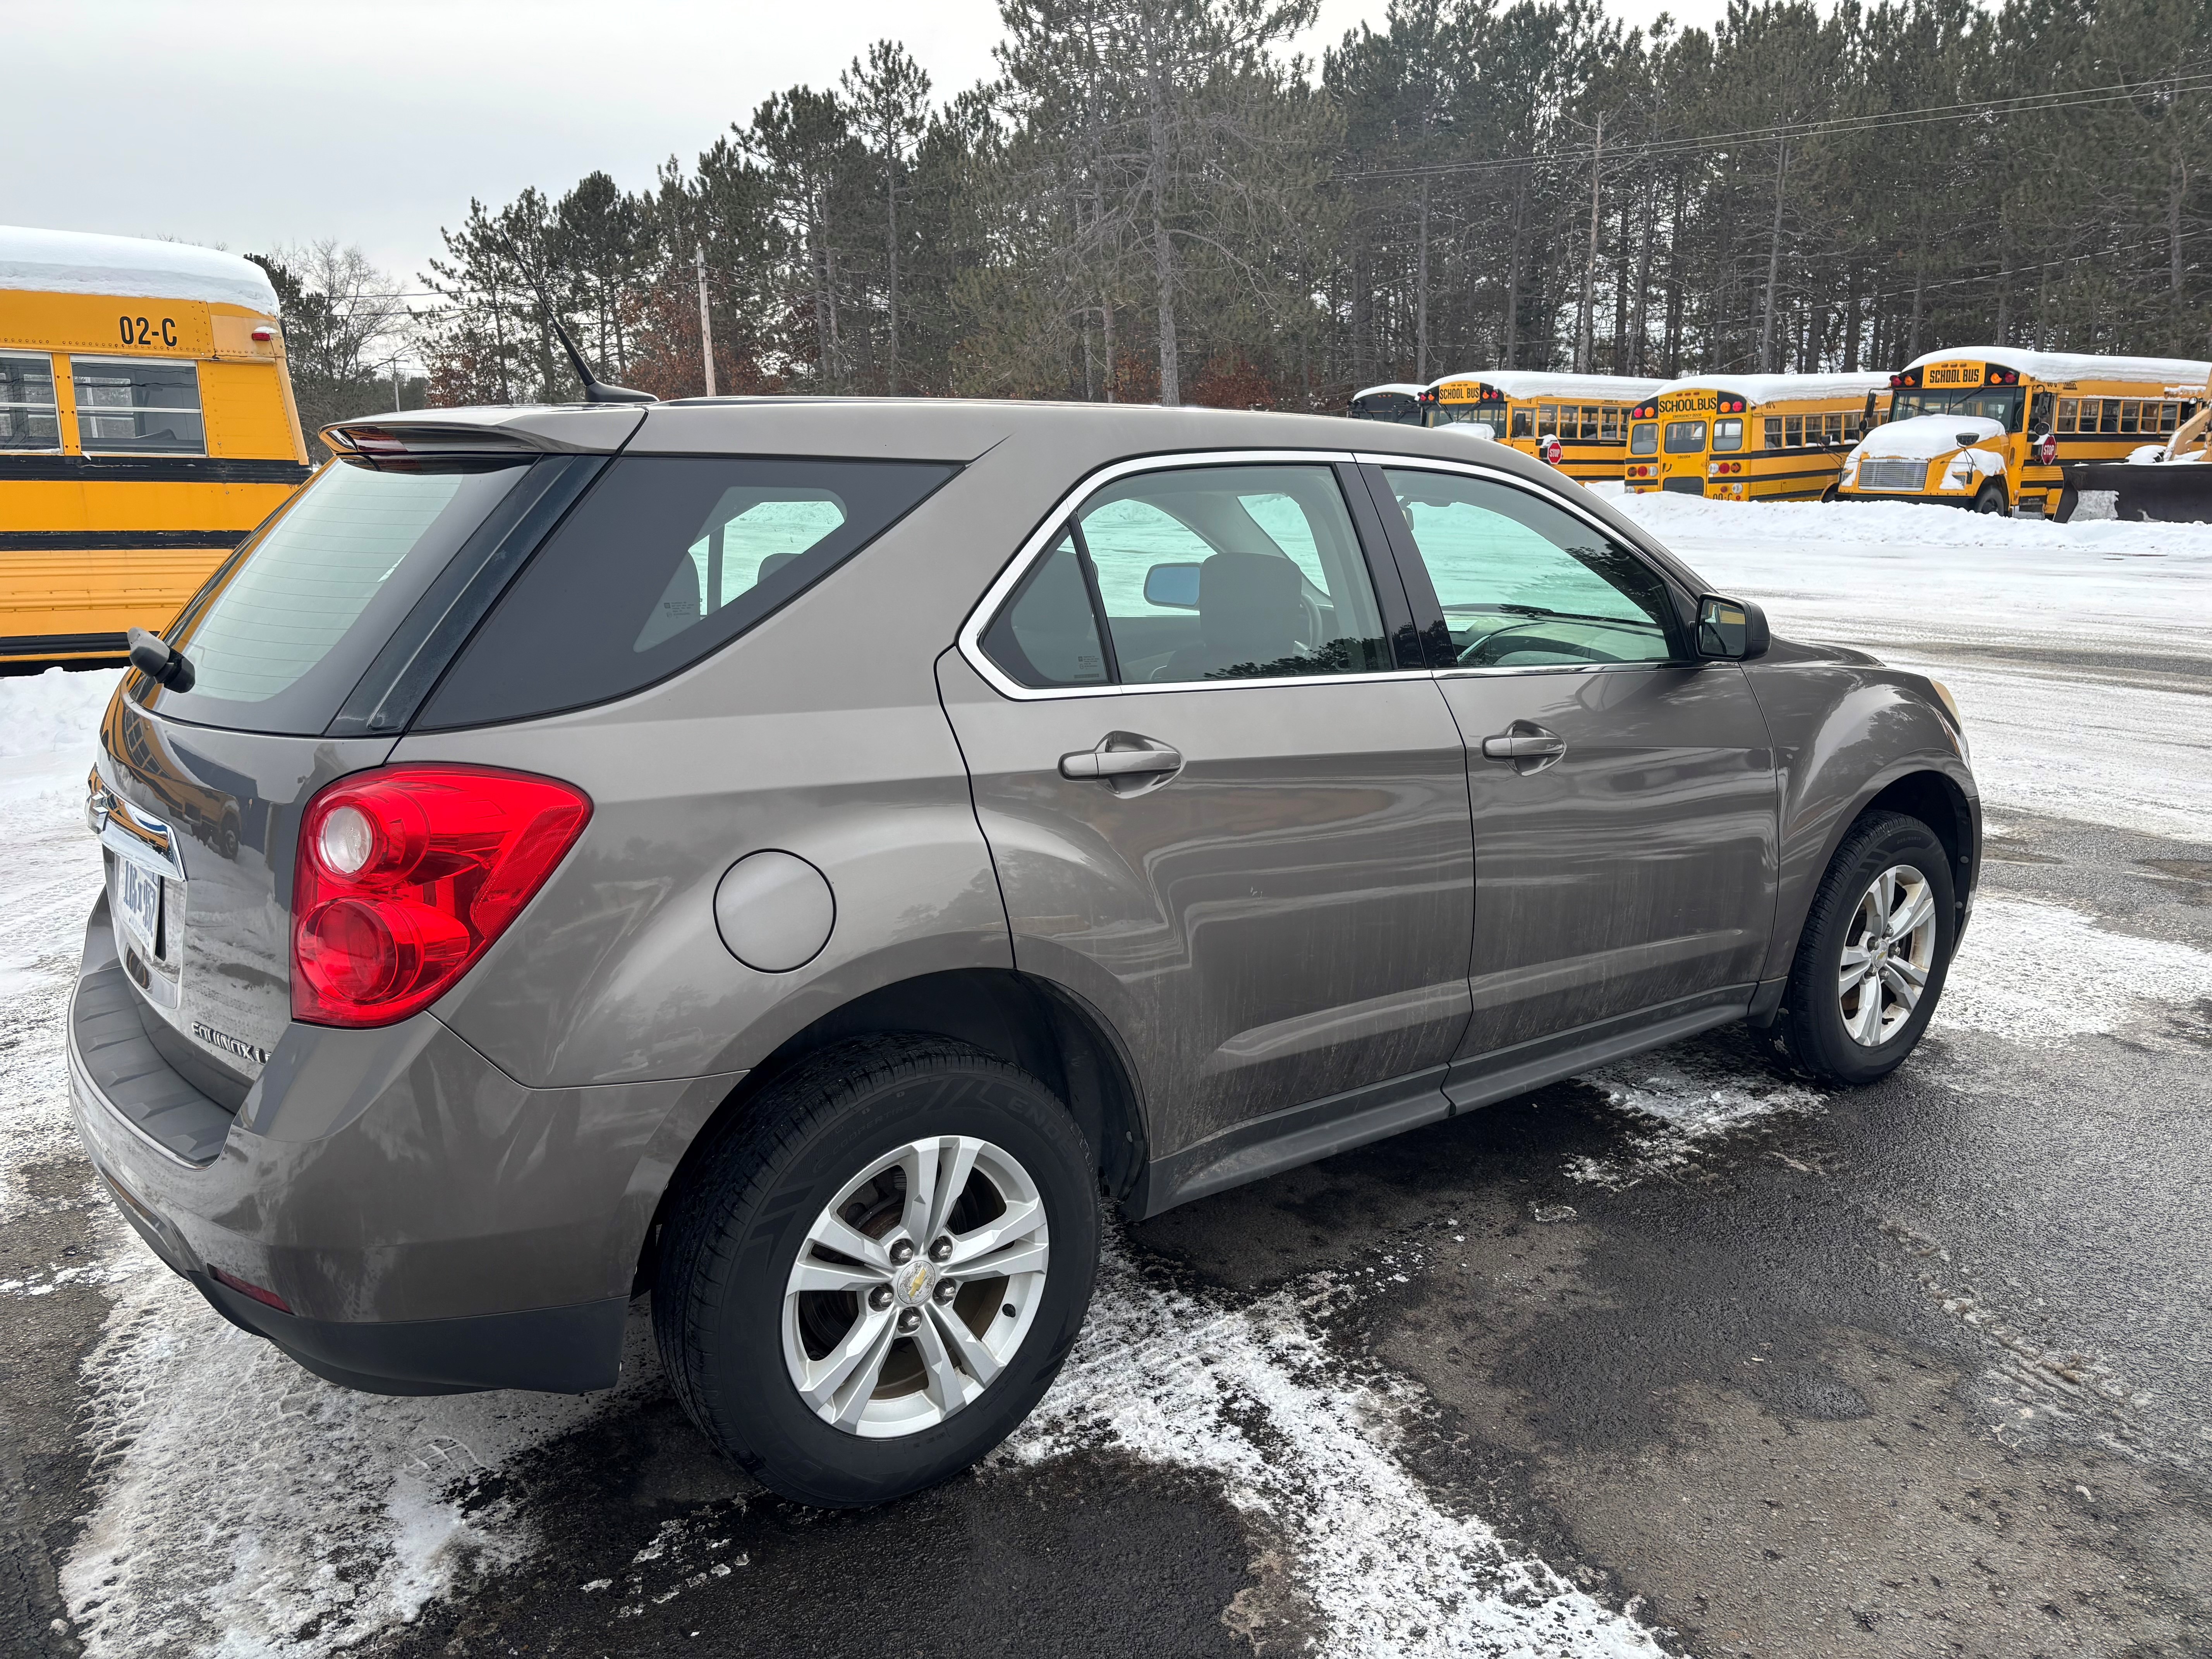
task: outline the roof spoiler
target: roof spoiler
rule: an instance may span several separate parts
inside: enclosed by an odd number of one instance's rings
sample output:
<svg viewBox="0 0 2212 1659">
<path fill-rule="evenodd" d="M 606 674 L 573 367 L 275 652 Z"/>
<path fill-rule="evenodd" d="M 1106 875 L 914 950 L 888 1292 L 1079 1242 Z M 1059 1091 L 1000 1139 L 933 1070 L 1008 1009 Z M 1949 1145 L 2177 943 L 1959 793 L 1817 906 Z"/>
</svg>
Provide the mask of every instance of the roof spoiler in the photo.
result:
<svg viewBox="0 0 2212 1659">
<path fill-rule="evenodd" d="M 335 453 L 373 465 L 382 459 L 416 459 L 477 456 L 518 456 L 546 452 L 550 447 L 521 433 L 471 422 L 398 422 L 386 420 L 356 420 L 335 423 L 321 429 L 321 437 Z"/>
</svg>

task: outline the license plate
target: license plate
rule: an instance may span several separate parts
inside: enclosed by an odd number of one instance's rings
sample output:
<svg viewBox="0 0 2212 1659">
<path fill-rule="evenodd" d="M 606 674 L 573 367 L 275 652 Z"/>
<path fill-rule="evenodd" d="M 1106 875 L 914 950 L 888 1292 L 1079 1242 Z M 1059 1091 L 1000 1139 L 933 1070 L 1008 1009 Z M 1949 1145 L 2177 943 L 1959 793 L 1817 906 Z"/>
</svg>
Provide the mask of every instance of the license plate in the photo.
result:
<svg viewBox="0 0 2212 1659">
<path fill-rule="evenodd" d="M 149 957 L 155 956 L 161 918 L 162 878 L 125 859 L 116 860 L 115 907 L 127 933 Z"/>
</svg>

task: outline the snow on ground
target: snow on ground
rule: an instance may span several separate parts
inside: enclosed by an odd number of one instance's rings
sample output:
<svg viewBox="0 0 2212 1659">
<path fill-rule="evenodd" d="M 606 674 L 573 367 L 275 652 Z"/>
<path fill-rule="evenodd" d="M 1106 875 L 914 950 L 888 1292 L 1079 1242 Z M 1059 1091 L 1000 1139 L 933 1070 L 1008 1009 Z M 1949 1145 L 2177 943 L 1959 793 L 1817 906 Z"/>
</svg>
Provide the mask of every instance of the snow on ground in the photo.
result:
<svg viewBox="0 0 2212 1659">
<path fill-rule="evenodd" d="M 1325 1621 L 1320 1653 L 1345 1659 L 1430 1655 L 1547 1659 L 1656 1659 L 1662 1650 L 1639 1625 L 1610 1612 L 1542 1563 L 1513 1555 L 1481 1520 L 1443 1511 L 1392 1453 L 1395 1421 L 1421 1406 L 1418 1392 L 1376 1367 L 1334 1351 L 1311 1322 L 1314 1311 L 1357 1293 L 1324 1273 L 1242 1308 L 1223 1308 L 1148 1279 L 1110 1248 L 1085 1330 L 1054 1388 L 1009 1444 L 1012 1456 L 1033 1462 L 1100 1444 L 1220 1476 L 1231 1499 L 1285 1539 L 1297 1562 L 1292 1579 Z"/>
<path fill-rule="evenodd" d="M 594 1401 L 507 1395 L 391 1401 L 328 1387 L 220 1320 L 118 1226 L 107 1257 L 0 1285 L 0 1296 L 46 1295 L 64 1282 L 99 1284 L 112 1310 L 82 1371 L 99 1495 L 63 1579 L 88 1654 L 322 1655 L 355 1645 L 479 1572 L 526 1556 L 533 1543 L 510 1511 L 468 1506 L 471 1479 L 652 1384 L 654 1359 L 641 1324 L 633 1324 L 623 1391 Z M 1717 585 L 1762 600 L 1784 633 L 1856 644 L 1944 678 L 1961 698 L 1989 803 L 2190 835 L 2212 825 L 2204 675 L 2212 665 L 2212 527 L 2041 525 L 1897 505 L 1751 507 L 1652 496 L 1623 503 Z M 1536 1562 L 1512 1556 L 1480 1520 L 1441 1511 L 1395 1455 L 1395 1424 L 1420 1406 L 1413 1390 L 1371 1363 L 1333 1352 L 1321 1316 L 1352 1291 L 1321 1279 L 1244 1306 L 1218 1303 L 1149 1277 L 1117 1253 L 1104 1266 L 1093 1319 L 1060 1382 L 1006 1454 L 1035 1463 L 1102 1443 L 1210 1474 L 1296 1553 L 1292 1580 L 1321 1613 L 1330 1654 L 1647 1655 L 1650 1639 Z M 73 1158 L 57 1030 L 100 861 L 80 817 L 93 730 L 113 674 L 0 680 L 0 826 L 13 855 L 0 876 L 0 1017 L 17 1042 L 0 1047 L 0 1222 L 34 1203 L 19 1179 L 26 1165 Z M 2212 954 L 2116 933 L 2060 906 L 1984 898 L 1938 1024 L 2035 1042 L 2141 1028 L 2146 1011 L 2212 994 Z M 1666 1174 L 1772 1113 L 1820 1109 L 1814 1091 L 1674 1052 L 1629 1060 L 1590 1077 L 1632 1120 L 1618 1154 L 1569 1173 L 1609 1186 Z M 2024 1032 L 2016 1013 L 2025 963 L 2045 974 L 2045 1014 Z M 2062 669 L 2018 661 L 2021 648 L 2081 653 Z"/>
<path fill-rule="evenodd" d="M 1778 632 L 1795 639 L 1859 646 L 1889 663 L 1942 678 L 1959 699 L 1985 801 L 2180 837 L 2212 838 L 2212 525 L 2054 524 L 1897 502 L 1739 504 L 1661 494 L 1630 496 L 1603 491 L 1718 588 L 1762 603 Z M 2022 660 L 2027 652 L 2051 653 L 2059 662 Z"/>
</svg>

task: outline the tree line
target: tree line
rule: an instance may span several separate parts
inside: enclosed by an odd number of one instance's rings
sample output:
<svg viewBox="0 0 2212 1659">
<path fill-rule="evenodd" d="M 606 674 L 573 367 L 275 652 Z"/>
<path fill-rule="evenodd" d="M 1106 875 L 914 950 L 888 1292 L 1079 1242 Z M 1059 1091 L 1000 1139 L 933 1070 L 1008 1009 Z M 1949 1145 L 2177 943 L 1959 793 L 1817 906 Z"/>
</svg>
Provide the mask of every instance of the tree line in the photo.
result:
<svg viewBox="0 0 2212 1659">
<path fill-rule="evenodd" d="M 556 313 L 608 377 L 670 397 L 703 392 L 702 318 L 718 392 L 959 394 L 1334 409 L 1358 386 L 1494 366 L 1645 374 L 1896 368 L 1921 351 L 1967 343 L 2212 357 L 2212 293 L 2201 252 L 2212 194 L 2212 0 L 1735 1 L 1717 27 L 1627 27 L 1595 0 L 1395 0 L 1380 29 L 1362 25 L 1311 64 L 1290 51 L 1314 0 L 1006 0 L 994 77 L 944 97 L 900 44 L 877 42 L 830 88 L 793 87 L 636 193 L 596 172 L 556 197 L 530 189 L 501 207 L 474 201 L 424 279 L 440 296 L 416 337 L 434 404 L 570 397 L 575 386 L 545 324 Z"/>
</svg>

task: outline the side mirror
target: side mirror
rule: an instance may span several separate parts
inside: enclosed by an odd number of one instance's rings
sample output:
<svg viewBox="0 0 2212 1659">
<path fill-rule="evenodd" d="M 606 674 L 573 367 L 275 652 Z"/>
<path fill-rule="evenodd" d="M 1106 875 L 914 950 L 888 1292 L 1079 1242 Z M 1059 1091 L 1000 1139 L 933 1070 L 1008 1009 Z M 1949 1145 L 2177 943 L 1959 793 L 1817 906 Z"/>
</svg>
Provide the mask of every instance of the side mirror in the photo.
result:
<svg viewBox="0 0 2212 1659">
<path fill-rule="evenodd" d="M 1699 657 L 1736 661 L 1755 658 L 1767 651 L 1771 635 L 1764 611 L 1755 604 L 1708 594 L 1699 599 L 1695 644 Z"/>
<path fill-rule="evenodd" d="M 1147 570 L 1143 588 L 1146 602 L 1157 607 L 1194 611 L 1199 608 L 1200 566 L 1196 562 L 1155 564 Z"/>
</svg>

